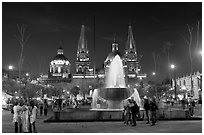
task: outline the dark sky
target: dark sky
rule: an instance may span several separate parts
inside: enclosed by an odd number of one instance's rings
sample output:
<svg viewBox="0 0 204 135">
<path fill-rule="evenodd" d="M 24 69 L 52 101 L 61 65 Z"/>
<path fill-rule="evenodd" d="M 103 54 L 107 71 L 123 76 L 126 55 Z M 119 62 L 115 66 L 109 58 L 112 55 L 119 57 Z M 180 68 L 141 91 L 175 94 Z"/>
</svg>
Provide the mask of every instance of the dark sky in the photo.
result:
<svg viewBox="0 0 204 135">
<path fill-rule="evenodd" d="M 125 44 L 127 37 L 128 26 L 130 22 L 133 29 L 134 38 L 136 42 L 137 53 L 143 56 L 141 62 L 142 69 L 141 72 L 149 74 L 154 71 L 154 64 L 152 54 L 152 52 L 160 53 L 158 64 L 158 75 L 162 78 L 166 77 L 168 73 L 167 57 L 162 51 L 164 45 L 171 44 L 170 53 L 170 60 L 175 63 L 177 67 L 176 71 L 178 75 L 184 75 L 190 73 L 190 65 L 187 45 L 181 35 L 188 38 L 187 24 L 194 28 L 193 31 L 193 43 L 192 52 L 194 64 L 194 71 L 201 70 L 201 58 L 196 51 L 196 37 L 197 29 L 196 25 L 198 20 L 200 21 L 199 40 L 199 47 L 201 48 L 202 3 L 200 2 L 194 3 L 190 2 L 182 3 L 160 3 L 156 2 L 152 3 L 147 2 L 143 3 L 139 2 L 130 3 L 87 3 L 69 3 L 71 2 L 63 3 L 24 3 L 20 2 L 16 3 L 10 2 L 3 2 L 2 7 L 2 67 L 5 68 L 12 63 L 17 69 L 17 64 L 20 54 L 20 46 L 14 36 L 17 32 L 17 24 L 26 24 L 28 27 L 28 32 L 30 37 L 24 49 L 25 60 L 23 66 L 23 70 L 30 70 L 32 74 L 43 73 L 47 73 L 50 61 L 53 59 L 61 42 L 62 47 L 64 50 L 64 55 L 68 58 L 71 63 L 71 69 L 72 73 L 75 73 L 75 64 L 77 47 L 81 28 L 81 24 L 85 24 L 87 29 L 86 34 L 92 65 L 94 60 L 93 41 L 93 19 L 95 15 L 95 57 L 96 66 L 101 67 L 109 52 L 111 52 L 111 44 L 113 41 L 114 34 L 116 34 L 116 39 L 119 44 L 119 49 L 121 53 L 124 53 Z"/>
</svg>

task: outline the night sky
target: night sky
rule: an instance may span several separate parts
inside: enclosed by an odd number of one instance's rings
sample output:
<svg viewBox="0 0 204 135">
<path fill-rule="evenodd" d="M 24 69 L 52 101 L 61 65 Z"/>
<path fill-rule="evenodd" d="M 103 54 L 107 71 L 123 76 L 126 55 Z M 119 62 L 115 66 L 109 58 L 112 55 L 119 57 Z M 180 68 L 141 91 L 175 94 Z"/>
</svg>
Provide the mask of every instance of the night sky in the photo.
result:
<svg viewBox="0 0 204 135">
<path fill-rule="evenodd" d="M 26 24 L 28 27 L 28 33 L 30 37 L 24 49 L 24 54 L 25 58 L 23 66 L 23 70 L 29 70 L 34 75 L 48 72 L 50 61 L 56 56 L 57 50 L 61 44 L 64 51 L 64 55 L 68 58 L 71 63 L 71 71 L 73 75 L 75 71 L 76 52 L 80 33 L 81 25 L 85 23 L 86 29 L 86 36 L 88 43 L 88 48 L 90 51 L 91 66 L 93 66 L 94 58 L 93 32 L 94 30 L 94 15 L 95 17 L 95 62 L 97 68 L 101 68 L 104 61 L 111 51 L 111 44 L 113 41 L 114 35 L 116 35 L 116 39 L 119 44 L 119 51 L 123 54 L 127 38 L 128 26 L 131 23 L 136 44 L 137 52 L 139 55 L 143 55 L 141 62 L 141 73 L 145 73 L 149 74 L 154 71 L 154 64 L 152 54 L 152 52 L 161 53 L 158 62 L 158 75 L 160 79 L 167 77 L 168 71 L 167 59 L 166 54 L 162 51 L 164 45 L 171 44 L 170 53 L 170 60 L 176 64 L 176 73 L 180 76 L 185 75 L 190 73 L 190 64 L 187 45 L 181 35 L 188 38 L 187 24 L 194 28 L 193 31 L 193 43 L 192 52 L 194 64 L 194 71 L 201 70 L 201 56 L 198 54 L 196 49 L 201 48 L 202 12 L 202 2 L 192 3 L 157 3 L 159 2 L 151 3 L 147 2 L 143 3 L 139 2 L 129 3 L 98 3 L 79 3 L 30 3 L 24 3 L 20 2 L 16 3 L 10 2 L 3 2 L 2 7 L 2 67 L 7 68 L 9 64 L 17 68 L 20 52 L 20 46 L 14 35 L 18 33 L 17 24 Z M 197 29 L 196 25 L 198 20 L 200 21 L 199 38 L 199 43 L 196 47 Z"/>
</svg>

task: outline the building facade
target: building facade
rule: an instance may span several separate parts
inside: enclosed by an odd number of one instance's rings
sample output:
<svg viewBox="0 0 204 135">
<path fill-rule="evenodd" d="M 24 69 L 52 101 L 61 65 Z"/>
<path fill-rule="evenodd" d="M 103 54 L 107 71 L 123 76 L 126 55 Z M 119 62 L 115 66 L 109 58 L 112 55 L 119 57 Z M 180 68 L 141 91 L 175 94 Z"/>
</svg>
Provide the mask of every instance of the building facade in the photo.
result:
<svg viewBox="0 0 204 135">
<path fill-rule="evenodd" d="M 76 73 L 79 74 L 86 74 L 90 73 L 90 64 L 89 51 L 87 45 L 87 40 L 85 38 L 85 26 L 83 25 L 82 24 L 81 29 L 80 38 L 78 44 L 77 54 L 76 67 Z"/>
<path fill-rule="evenodd" d="M 70 67 L 71 65 L 67 58 L 65 57 L 63 51 L 62 47 L 59 47 L 57 53 L 57 54 L 50 63 L 49 73 L 48 74 L 48 78 L 69 78 L 70 72 Z"/>
<path fill-rule="evenodd" d="M 183 92 L 184 96 L 187 97 L 192 97 L 194 99 L 201 99 L 202 93 L 202 74 L 200 72 L 196 72 L 191 75 L 189 75 L 182 77 L 177 78 L 176 81 L 176 89 L 178 93 L 181 92 Z M 172 82 L 172 88 L 175 88 L 175 82 L 173 79 Z"/>
<path fill-rule="evenodd" d="M 132 28 L 130 25 L 128 28 L 128 35 L 126 44 L 126 48 L 123 54 L 119 52 L 119 45 L 114 38 L 112 45 L 112 50 L 109 54 L 104 62 L 104 68 L 103 72 L 98 71 L 94 71 L 95 69 L 90 67 L 90 60 L 88 46 L 85 33 L 86 29 L 85 30 L 85 25 L 82 25 L 81 28 L 80 37 L 78 43 L 76 55 L 76 63 L 75 61 L 76 67 L 76 72 L 73 74 L 70 73 L 70 67 L 71 65 L 67 58 L 65 57 L 63 53 L 63 49 L 60 47 L 57 52 L 57 56 L 50 62 L 50 66 L 49 71 L 48 78 L 44 77 L 45 78 L 41 77 L 41 81 L 48 83 L 58 83 L 62 82 L 71 83 L 75 86 L 79 86 L 81 90 L 87 89 L 95 87 L 99 87 L 103 85 L 105 81 L 105 77 L 107 72 L 110 65 L 110 64 L 116 55 L 119 55 L 122 60 L 126 83 L 127 83 L 131 80 L 133 82 L 141 81 L 143 79 L 141 78 L 146 78 L 147 74 L 140 74 L 139 60 L 137 54 L 136 45 L 133 36 Z M 79 94 L 84 95 L 84 92 Z M 92 86 L 95 85 L 97 86 Z"/>
</svg>

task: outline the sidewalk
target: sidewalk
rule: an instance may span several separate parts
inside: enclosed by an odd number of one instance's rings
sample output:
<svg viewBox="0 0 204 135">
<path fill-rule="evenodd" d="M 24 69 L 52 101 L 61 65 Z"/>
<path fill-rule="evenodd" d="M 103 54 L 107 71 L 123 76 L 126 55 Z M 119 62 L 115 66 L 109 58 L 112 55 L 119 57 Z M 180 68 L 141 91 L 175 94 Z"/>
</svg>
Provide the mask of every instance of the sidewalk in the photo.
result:
<svg viewBox="0 0 204 135">
<path fill-rule="evenodd" d="M 51 112 L 47 114 L 49 115 L 47 116 L 38 116 L 36 123 L 36 125 L 38 133 L 201 133 L 202 131 L 202 122 L 201 120 L 181 121 L 158 121 L 156 125 L 152 126 L 145 124 L 145 121 L 137 121 L 137 125 L 136 127 L 128 126 L 124 125 L 123 122 L 79 122 L 59 123 L 46 123 L 42 122 L 47 118 L 50 117 Z M 7 112 L 3 112 L 2 123 L 2 132 L 5 133 L 13 133 L 14 131 L 14 126 L 12 122 L 12 114 L 11 114 Z"/>
</svg>

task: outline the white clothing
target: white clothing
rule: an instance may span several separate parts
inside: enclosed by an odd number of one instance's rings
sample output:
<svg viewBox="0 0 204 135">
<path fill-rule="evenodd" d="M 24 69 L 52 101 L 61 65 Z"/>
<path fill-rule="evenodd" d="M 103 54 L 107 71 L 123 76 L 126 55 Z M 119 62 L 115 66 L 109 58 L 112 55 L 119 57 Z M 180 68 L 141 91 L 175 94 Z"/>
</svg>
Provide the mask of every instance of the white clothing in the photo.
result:
<svg viewBox="0 0 204 135">
<path fill-rule="evenodd" d="M 37 111 L 37 107 L 35 105 L 34 108 L 32 108 L 30 119 L 30 122 L 31 124 L 36 121 Z"/>
<path fill-rule="evenodd" d="M 29 110 L 28 106 L 25 105 L 21 108 L 23 108 L 22 117 L 23 130 L 24 132 L 28 132 L 29 123 L 28 119 L 29 115 Z"/>
<path fill-rule="evenodd" d="M 18 105 L 16 106 L 14 106 L 13 109 L 14 112 L 13 117 L 13 122 L 19 122 L 19 118 L 21 118 L 21 115 L 22 111 L 21 113 L 22 108 Z"/>
</svg>

